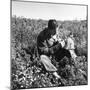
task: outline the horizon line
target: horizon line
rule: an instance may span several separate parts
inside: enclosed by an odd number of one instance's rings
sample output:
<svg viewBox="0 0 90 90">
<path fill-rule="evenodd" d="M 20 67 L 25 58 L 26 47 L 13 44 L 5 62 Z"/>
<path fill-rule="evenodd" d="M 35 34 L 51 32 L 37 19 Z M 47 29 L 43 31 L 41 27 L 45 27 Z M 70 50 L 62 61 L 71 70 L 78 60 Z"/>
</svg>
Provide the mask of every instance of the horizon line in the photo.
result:
<svg viewBox="0 0 90 90">
<path fill-rule="evenodd" d="M 38 18 L 33 18 L 22 16 L 12 15 L 12 17 L 15 17 L 20 18 L 18 17 L 23 18 L 30 19 L 43 20 L 48 20 L 50 19 Z M 78 18 L 80 19 L 76 18 L 74 19 L 66 19 L 62 20 L 58 19 L 55 20 L 62 21 L 77 21 L 88 20 L 86 19 L 82 19 Z M 54 18 L 49 18 L 52 19 L 56 19 Z"/>
</svg>

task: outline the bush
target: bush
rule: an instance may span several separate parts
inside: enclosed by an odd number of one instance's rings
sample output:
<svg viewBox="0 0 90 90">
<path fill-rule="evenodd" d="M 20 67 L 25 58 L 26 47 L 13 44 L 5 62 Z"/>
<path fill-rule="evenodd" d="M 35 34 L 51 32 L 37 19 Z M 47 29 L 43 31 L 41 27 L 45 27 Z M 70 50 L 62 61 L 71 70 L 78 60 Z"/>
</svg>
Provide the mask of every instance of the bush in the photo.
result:
<svg viewBox="0 0 90 90">
<path fill-rule="evenodd" d="M 29 88 L 49 87 L 63 86 L 62 85 L 61 81 L 57 80 L 52 74 L 53 73 L 48 73 L 44 68 L 42 64 L 39 62 L 39 58 L 36 45 L 38 44 L 36 42 L 38 34 L 43 30 L 43 28 L 47 27 L 47 21 L 43 20 L 39 20 L 29 19 L 14 16 L 13 18 L 12 16 L 11 33 L 11 49 L 12 53 L 11 64 L 11 87 L 12 89 Z M 65 22 L 58 21 L 59 24 L 62 24 L 62 31 L 61 28 L 59 29 L 60 33 L 64 39 L 67 36 L 69 31 L 71 31 L 74 33 L 76 48 L 76 52 L 78 56 L 75 62 L 71 58 L 70 60 L 66 57 L 59 61 L 61 62 L 56 62 L 54 59 L 52 60 L 54 65 L 58 68 L 58 72 L 62 79 L 62 81 L 64 84 L 64 86 L 81 85 L 86 85 L 87 83 L 87 21 L 63 21 Z"/>
</svg>

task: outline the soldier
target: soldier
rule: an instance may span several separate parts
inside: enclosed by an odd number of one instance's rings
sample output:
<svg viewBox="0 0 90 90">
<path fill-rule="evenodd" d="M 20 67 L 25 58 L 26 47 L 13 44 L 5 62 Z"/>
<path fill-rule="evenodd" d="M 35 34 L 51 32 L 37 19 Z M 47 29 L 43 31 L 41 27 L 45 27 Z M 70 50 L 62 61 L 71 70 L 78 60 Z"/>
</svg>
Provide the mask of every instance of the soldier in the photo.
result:
<svg viewBox="0 0 90 90">
<path fill-rule="evenodd" d="M 58 24 L 57 24 L 56 20 L 51 19 L 50 21 L 49 19 L 48 25 L 49 26 L 42 31 L 40 33 L 38 36 L 37 40 L 37 44 L 38 52 L 40 56 L 40 60 L 43 64 L 46 70 L 53 73 L 54 76 L 59 79 L 62 78 L 58 75 L 57 70 L 57 69 L 52 63 L 50 57 L 51 54 L 52 56 L 56 54 L 54 53 L 58 53 L 56 52 L 58 51 L 62 48 L 64 47 L 64 42 L 58 43 L 56 39 L 55 41 L 55 38 L 52 37 L 55 37 L 57 28 L 58 28 Z"/>
</svg>

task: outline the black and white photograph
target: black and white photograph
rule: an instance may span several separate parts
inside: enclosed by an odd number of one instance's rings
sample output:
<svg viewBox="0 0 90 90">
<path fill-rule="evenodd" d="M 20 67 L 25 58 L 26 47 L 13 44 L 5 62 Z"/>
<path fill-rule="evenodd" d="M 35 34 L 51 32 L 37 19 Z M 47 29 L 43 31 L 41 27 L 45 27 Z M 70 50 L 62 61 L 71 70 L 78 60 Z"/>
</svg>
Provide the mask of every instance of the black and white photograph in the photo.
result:
<svg viewBox="0 0 90 90">
<path fill-rule="evenodd" d="M 12 0 L 11 3 L 11 31 L 10 36 L 11 44 L 10 49 L 11 47 L 11 81 L 10 79 L 11 85 L 11 90 L 24 89 L 45 88 L 58 87 L 75 86 L 79 86 L 88 85 L 88 5 L 80 4 L 61 3 L 47 2 L 43 2 L 16 0 Z"/>
</svg>

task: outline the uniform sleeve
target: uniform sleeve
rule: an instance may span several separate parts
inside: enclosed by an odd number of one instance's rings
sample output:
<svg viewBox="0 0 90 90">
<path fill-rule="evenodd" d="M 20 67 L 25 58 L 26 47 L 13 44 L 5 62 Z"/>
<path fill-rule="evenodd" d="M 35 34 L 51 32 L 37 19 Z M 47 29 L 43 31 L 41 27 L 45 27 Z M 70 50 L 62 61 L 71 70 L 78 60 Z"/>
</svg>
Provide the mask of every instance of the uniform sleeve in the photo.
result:
<svg viewBox="0 0 90 90">
<path fill-rule="evenodd" d="M 46 40 L 42 39 L 44 38 L 40 36 L 38 36 L 37 41 L 37 45 L 39 54 L 49 54 L 49 49 L 47 45 Z"/>
<path fill-rule="evenodd" d="M 61 47 L 62 49 L 62 47 L 61 43 L 59 43 L 49 48 L 49 53 L 52 54 L 56 53 Z"/>
</svg>

